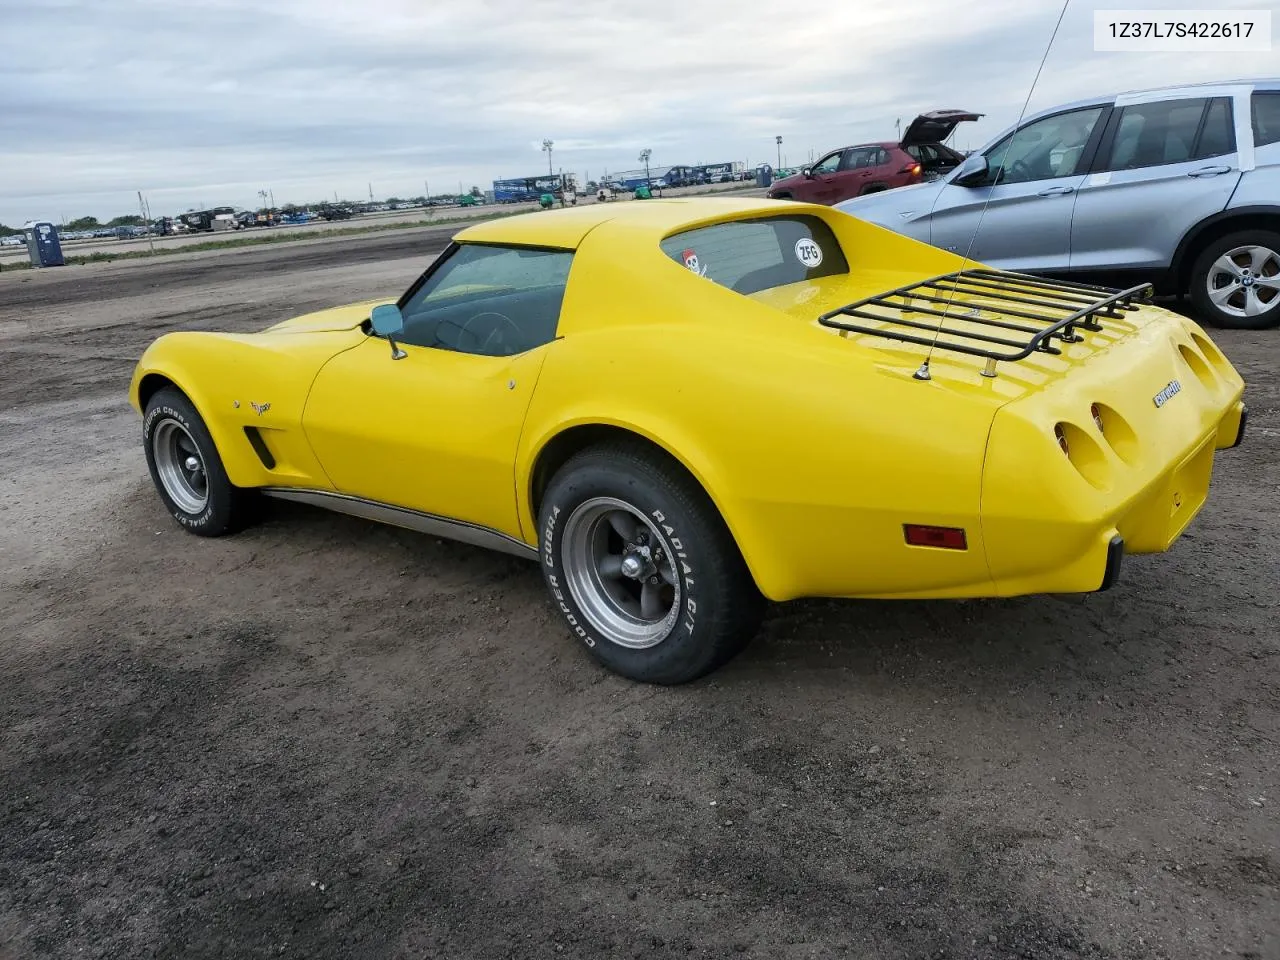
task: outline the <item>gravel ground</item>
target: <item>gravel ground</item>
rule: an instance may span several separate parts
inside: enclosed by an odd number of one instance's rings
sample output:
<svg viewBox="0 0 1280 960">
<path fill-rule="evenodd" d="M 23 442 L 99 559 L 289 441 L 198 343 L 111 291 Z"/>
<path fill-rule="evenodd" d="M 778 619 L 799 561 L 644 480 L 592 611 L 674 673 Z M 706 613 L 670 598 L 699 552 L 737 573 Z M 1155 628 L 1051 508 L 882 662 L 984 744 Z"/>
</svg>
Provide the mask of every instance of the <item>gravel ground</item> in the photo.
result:
<svg viewBox="0 0 1280 960">
<path fill-rule="evenodd" d="M 1220 334 L 1219 342 L 1249 380 L 1250 434 L 1246 446 L 1220 455 L 1209 505 L 1171 554 L 1127 560 L 1123 582 L 1109 594 L 961 603 L 802 602 L 775 608 L 749 651 L 707 681 L 676 689 L 645 688 L 607 675 L 576 647 L 546 604 L 535 564 L 296 506 L 276 505 L 262 525 L 225 541 L 202 541 L 180 532 L 151 490 L 125 389 L 133 362 L 149 340 L 169 328 L 249 330 L 324 305 L 399 292 L 445 243 L 440 229 L 349 240 L 0 275 L 0 958 L 285 957 L 1280 958 L 1280 807 L 1277 458 L 1280 332 Z"/>
</svg>

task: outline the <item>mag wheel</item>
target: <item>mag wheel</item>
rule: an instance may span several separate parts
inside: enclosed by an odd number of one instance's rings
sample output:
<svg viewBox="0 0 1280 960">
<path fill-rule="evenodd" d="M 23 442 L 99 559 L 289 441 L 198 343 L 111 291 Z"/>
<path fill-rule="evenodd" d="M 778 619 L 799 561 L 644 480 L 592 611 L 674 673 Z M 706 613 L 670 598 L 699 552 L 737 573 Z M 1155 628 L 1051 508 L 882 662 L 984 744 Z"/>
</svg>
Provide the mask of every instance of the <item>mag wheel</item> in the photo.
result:
<svg viewBox="0 0 1280 960">
<path fill-rule="evenodd" d="M 164 418 L 157 423 L 151 437 L 151 453 L 162 490 L 178 509 L 188 515 L 200 515 L 208 504 L 208 476 L 204 459 L 186 426 L 180 420 Z"/>
<path fill-rule="evenodd" d="M 1269 231 L 1245 231 L 1226 236 L 1211 244 L 1196 261 L 1191 278 L 1191 295 L 1198 309 L 1208 322 L 1218 327 L 1242 329 L 1262 329 L 1280 324 L 1280 235 Z"/>
<path fill-rule="evenodd" d="M 148 402 L 144 419 L 144 449 L 151 477 L 162 500 L 175 520 L 192 533 L 204 536 L 220 536 L 240 528 L 248 519 L 250 506 L 247 492 L 231 484 L 206 425 L 187 397 L 173 387 L 159 390 Z"/>
<path fill-rule="evenodd" d="M 612 497 L 594 497 L 578 505 L 566 518 L 562 534 L 566 584 L 576 604 L 588 621 L 604 638 L 623 647 L 640 650 L 657 645 L 669 635 L 680 612 L 681 586 L 673 553 L 669 553 L 655 523 L 631 503 Z"/>
<path fill-rule="evenodd" d="M 551 478 L 540 508 L 541 564 L 552 599 L 570 628 L 596 658 L 612 671 L 641 682 L 676 684 L 699 678 L 731 659 L 755 634 L 764 603 L 727 528 L 704 492 L 676 464 L 642 446 L 620 445 L 592 448 L 574 456 Z"/>
</svg>

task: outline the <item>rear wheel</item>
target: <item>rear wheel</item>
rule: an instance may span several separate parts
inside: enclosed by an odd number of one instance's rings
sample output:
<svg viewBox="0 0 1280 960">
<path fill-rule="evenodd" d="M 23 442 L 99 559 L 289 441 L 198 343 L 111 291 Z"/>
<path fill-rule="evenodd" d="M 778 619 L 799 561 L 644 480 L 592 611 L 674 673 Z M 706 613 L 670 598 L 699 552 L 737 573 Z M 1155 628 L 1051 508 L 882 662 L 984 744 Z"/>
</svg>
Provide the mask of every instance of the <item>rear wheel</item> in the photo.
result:
<svg viewBox="0 0 1280 960">
<path fill-rule="evenodd" d="M 202 418 L 185 395 L 173 387 L 157 391 L 147 404 L 143 425 L 145 454 L 152 479 L 164 503 L 175 520 L 190 532 L 203 536 L 220 536 L 238 530 L 248 521 L 251 504 L 248 492 L 233 485 L 228 478 L 213 440 Z"/>
<path fill-rule="evenodd" d="M 1192 299 L 1200 315 L 1214 326 L 1239 329 L 1263 329 L 1280 324 L 1280 234 L 1269 231 L 1241 231 L 1223 237 L 1209 245 L 1196 260 L 1191 272 L 1190 287 Z"/>
<path fill-rule="evenodd" d="M 541 567 L 554 602 L 573 632 L 603 665 L 619 674 L 644 683 L 677 684 L 691 681 L 723 665 L 745 646 L 757 629 L 765 604 L 727 528 L 704 492 L 676 464 L 642 447 L 623 444 L 592 448 L 571 458 L 550 480 L 539 511 Z"/>
</svg>

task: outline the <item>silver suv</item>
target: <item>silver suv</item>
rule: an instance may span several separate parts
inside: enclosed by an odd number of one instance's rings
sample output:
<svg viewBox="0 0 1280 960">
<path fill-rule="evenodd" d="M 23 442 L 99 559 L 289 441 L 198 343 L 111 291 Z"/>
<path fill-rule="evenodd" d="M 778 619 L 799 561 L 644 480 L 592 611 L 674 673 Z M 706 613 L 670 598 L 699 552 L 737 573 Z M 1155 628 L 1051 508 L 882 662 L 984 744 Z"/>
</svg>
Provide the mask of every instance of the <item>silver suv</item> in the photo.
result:
<svg viewBox="0 0 1280 960">
<path fill-rule="evenodd" d="M 1280 324 L 1280 78 L 1196 85 L 1122 94 L 1057 107 L 1031 116 L 970 156 L 943 179 L 844 201 L 835 207 L 857 217 L 997 268 L 1056 275 L 1111 284 L 1152 281 L 1159 293 L 1188 293 L 1205 320 L 1217 326 L 1256 329 Z"/>
</svg>

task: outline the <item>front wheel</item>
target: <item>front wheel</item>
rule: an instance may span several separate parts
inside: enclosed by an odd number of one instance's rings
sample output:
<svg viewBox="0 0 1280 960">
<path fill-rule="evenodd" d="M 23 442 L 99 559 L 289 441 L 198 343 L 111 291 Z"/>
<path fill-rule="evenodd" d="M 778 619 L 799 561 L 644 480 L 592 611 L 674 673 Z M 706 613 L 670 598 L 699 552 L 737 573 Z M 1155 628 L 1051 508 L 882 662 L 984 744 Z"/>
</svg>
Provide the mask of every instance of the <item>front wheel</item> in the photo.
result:
<svg viewBox="0 0 1280 960">
<path fill-rule="evenodd" d="M 143 424 L 145 454 L 151 477 L 164 503 L 175 520 L 191 533 L 212 537 L 234 532 L 248 521 L 250 507 L 249 492 L 233 485 L 228 478 L 211 435 L 193 404 L 178 389 L 167 388 L 157 391 L 147 404 Z"/>
<path fill-rule="evenodd" d="M 706 494 L 676 464 L 641 447 L 619 445 L 591 448 L 571 458 L 553 477 L 544 495 L 539 517 L 541 566 L 553 600 L 572 631 L 605 667 L 640 683 L 676 684 L 692 681 L 718 668 L 741 650 L 757 630 L 765 604 L 729 532 Z"/>
<path fill-rule="evenodd" d="M 1265 229 L 1232 233 L 1210 244 L 1196 260 L 1190 276 L 1190 293 L 1198 312 L 1207 322 L 1217 327 L 1259 330 L 1280 324 L 1280 234 Z"/>
</svg>

